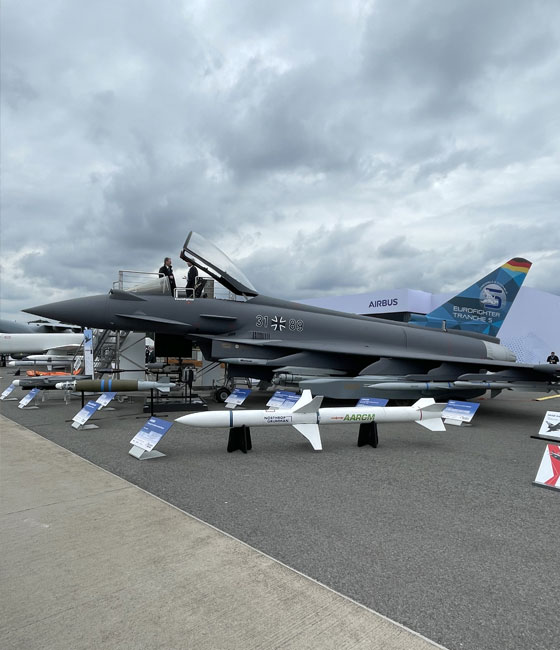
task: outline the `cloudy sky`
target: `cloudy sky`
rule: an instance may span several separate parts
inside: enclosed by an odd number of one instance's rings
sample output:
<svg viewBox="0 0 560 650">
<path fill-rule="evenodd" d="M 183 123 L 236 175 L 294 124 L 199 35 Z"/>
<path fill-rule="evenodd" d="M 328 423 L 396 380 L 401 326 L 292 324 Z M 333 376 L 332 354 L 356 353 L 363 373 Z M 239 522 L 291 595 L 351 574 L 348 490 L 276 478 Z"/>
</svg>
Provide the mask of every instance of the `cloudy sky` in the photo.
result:
<svg viewBox="0 0 560 650">
<path fill-rule="evenodd" d="M 189 230 L 197 230 L 224 250 L 263 293 L 296 299 L 405 287 L 437 292 L 461 289 L 508 258 L 521 255 L 535 262 L 526 284 L 560 295 L 560 6 L 556 0 L 307 0 L 95 0 L 3 0 L 1 6 L 1 234 L 2 318 L 25 319 L 18 309 L 67 297 L 107 292 L 121 269 L 156 271 L 168 253 L 182 271 L 178 254 Z"/>
</svg>

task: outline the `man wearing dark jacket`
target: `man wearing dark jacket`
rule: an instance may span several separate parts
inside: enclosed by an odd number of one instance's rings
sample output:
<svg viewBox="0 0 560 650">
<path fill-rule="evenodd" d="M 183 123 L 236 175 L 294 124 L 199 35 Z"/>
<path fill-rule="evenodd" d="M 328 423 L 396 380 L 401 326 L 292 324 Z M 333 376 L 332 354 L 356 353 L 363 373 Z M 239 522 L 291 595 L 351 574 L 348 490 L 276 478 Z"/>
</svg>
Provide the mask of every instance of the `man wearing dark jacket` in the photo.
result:
<svg viewBox="0 0 560 650">
<path fill-rule="evenodd" d="M 159 270 L 159 277 L 165 276 L 169 278 L 169 282 L 171 291 L 173 293 L 176 287 L 176 285 L 173 273 L 171 258 L 165 257 L 163 266 Z"/>
<path fill-rule="evenodd" d="M 189 268 L 188 272 L 187 281 L 187 285 L 186 283 L 187 290 L 192 289 L 192 295 L 194 295 L 194 291 L 198 274 L 197 268 L 190 261 L 186 261 Z M 189 296 L 190 292 L 188 290 L 187 295 Z"/>
</svg>

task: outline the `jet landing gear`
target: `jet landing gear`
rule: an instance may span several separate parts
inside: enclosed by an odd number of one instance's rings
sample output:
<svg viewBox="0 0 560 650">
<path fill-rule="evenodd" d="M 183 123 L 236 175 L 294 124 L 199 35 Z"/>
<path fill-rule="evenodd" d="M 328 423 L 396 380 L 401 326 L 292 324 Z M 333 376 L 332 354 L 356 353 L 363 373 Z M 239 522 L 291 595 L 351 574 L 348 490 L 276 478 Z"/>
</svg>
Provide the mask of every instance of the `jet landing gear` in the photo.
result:
<svg viewBox="0 0 560 650">
<path fill-rule="evenodd" d="M 359 431 L 357 446 L 360 447 L 367 445 L 370 445 L 375 448 L 378 446 L 378 434 L 377 425 L 374 421 L 370 423 L 364 423 L 360 424 Z"/>
<path fill-rule="evenodd" d="M 224 403 L 227 399 L 231 392 L 226 386 L 222 386 L 222 387 L 217 388 L 214 394 L 215 396 L 216 401 L 219 402 Z"/>
</svg>

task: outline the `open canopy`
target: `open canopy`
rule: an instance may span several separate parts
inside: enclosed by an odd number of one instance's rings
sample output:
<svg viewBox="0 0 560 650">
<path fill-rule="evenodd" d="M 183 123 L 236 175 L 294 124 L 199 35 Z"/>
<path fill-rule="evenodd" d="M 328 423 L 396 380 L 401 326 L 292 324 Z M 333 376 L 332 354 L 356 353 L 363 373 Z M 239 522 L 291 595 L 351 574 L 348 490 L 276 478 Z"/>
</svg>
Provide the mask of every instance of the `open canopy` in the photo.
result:
<svg viewBox="0 0 560 650">
<path fill-rule="evenodd" d="M 191 231 L 187 237 L 180 256 L 183 260 L 192 262 L 197 267 L 212 277 L 228 289 L 237 295 L 255 296 L 259 293 L 242 271 L 217 247 L 199 234 Z"/>
</svg>

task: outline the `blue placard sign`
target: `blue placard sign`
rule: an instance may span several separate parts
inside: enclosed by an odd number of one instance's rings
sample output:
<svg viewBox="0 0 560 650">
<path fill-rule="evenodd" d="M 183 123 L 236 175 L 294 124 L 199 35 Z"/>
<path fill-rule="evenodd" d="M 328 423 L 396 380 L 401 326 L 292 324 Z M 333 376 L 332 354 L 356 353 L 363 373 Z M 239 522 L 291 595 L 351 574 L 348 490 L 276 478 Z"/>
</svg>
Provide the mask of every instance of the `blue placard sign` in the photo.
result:
<svg viewBox="0 0 560 650">
<path fill-rule="evenodd" d="M 383 407 L 387 405 L 389 399 L 377 398 L 368 397 L 364 398 L 361 398 L 356 405 L 356 407 L 360 406 L 364 406 Z"/>
<path fill-rule="evenodd" d="M 84 425 L 94 413 L 98 410 L 101 405 L 98 403 L 93 401 L 89 401 L 72 419 L 72 420 L 79 425 Z"/>
<path fill-rule="evenodd" d="M 0 400 L 3 400 L 11 394 L 16 387 L 13 383 L 5 389 L 0 396 Z M 11 398 L 14 399 L 16 398 Z"/>
<path fill-rule="evenodd" d="M 297 394 L 291 391 L 284 391 L 280 390 L 275 392 L 266 405 L 273 409 L 283 409 L 290 408 L 300 399 L 300 395 Z"/>
<path fill-rule="evenodd" d="M 442 418 L 444 419 L 457 420 L 463 422 L 470 422 L 480 405 L 479 403 L 473 402 L 466 402 L 454 400 L 449 400 L 447 406 L 442 412 Z"/>
<path fill-rule="evenodd" d="M 173 423 L 156 417 L 151 417 L 130 442 L 133 445 L 150 452 L 167 432 Z"/>
<path fill-rule="evenodd" d="M 29 404 L 40 391 L 40 388 L 32 388 L 34 389 L 30 390 L 28 394 L 24 396 L 24 398 L 19 402 L 18 407 L 19 408 L 23 408 Z"/>
<path fill-rule="evenodd" d="M 116 395 L 118 393 L 114 392 L 104 392 L 97 398 L 96 402 L 100 404 L 100 408 L 102 408 L 108 405 Z"/>
<path fill-rule="evenodd" d="M 232 405 L 236 406 L 242 404 L 251 392 L 251 389 L 242 389 L 236 388 L 228 397 L 226 400 L 226 405 Z"/>
</svg>

